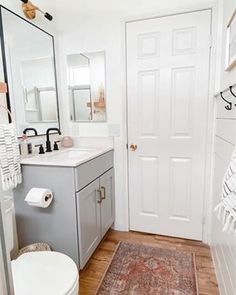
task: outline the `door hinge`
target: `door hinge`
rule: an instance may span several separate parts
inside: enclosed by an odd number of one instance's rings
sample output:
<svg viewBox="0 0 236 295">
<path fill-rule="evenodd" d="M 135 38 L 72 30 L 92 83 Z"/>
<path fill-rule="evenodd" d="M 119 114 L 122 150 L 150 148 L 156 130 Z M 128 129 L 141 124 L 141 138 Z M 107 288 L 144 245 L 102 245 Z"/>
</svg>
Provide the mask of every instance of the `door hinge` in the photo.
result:
<svg viewBox="0 0 236 295">
<path fill-rule="evenodd" d="M 126 145 L 126 149 L 128 149 L 128 142 Z"/>
</svg>

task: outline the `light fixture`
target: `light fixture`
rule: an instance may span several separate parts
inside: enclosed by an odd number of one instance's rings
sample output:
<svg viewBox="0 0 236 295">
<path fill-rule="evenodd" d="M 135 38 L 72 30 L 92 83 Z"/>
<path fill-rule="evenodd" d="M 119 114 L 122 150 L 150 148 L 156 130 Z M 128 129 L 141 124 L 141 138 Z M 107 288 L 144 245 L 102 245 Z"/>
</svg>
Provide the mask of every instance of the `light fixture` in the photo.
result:
<svg viewBox="0 0 236 295">
<path fill-rule="evenodd" d="M 22 7 L 24 14 L 27 18 L 31 20 L 35 18 L 36 16 L 36 11 L 37 11 L 41 12 L 44 16 L 46 18 L 50 21 L 52 21 L 53 17 L 47 12 L 42 11 L 39 7 L 35 6 L 31 1 L 25 0 L 20 0 L 23 2 Z"/>
</svg>

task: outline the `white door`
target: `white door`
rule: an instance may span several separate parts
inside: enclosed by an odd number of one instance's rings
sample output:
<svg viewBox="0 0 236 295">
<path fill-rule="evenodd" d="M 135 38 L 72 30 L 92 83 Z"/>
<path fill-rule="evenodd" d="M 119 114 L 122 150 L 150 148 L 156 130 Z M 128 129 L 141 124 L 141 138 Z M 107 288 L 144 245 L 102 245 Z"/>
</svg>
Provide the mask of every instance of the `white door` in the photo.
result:
<svg viewBox="0 0 236 295">
<path fill-rule="evenodd" d="M 202 240 L 202 234 L 205 163 L 207 118 L 207 111 L 211 22 L 211 10 L 194 12 L 127 23 L 127 72 L 129 171 L 130 229 L 138 231 Z M 137 145 L 137 149 L 131 150 L 131 144 Z"/>
</svg>

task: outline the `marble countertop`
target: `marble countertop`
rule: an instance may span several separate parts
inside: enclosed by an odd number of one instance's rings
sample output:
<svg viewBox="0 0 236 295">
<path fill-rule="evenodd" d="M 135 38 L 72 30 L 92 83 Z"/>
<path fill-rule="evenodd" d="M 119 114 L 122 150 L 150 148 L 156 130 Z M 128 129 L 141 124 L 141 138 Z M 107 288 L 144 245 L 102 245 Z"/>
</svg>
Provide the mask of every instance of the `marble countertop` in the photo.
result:
<svg viewBox="0 0 236 295">
<path fill-rule="evenodd" d="M 110 151 L 113 150 L 113 147 L 108 146 L 106 147 L 98 147 L 94 148 L 88 147 L 83 147 L 75 148 L 77 147 L 69 148 L 64 148 L 58 151 L 54 151 L 49 153 L 47 153 L 40 155 L 35 155 L 30 157 L 22 158 L 21 163 L 23 165 L 49 166 L 70 167 L 76 167 L 84 163 Z"/>
</svg>

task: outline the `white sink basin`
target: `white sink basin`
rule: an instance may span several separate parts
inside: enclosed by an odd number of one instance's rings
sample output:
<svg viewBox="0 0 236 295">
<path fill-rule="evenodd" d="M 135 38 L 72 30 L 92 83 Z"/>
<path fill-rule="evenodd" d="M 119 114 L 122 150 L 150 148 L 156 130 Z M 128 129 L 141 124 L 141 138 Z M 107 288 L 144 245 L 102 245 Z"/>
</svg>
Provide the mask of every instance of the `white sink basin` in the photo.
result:
<svg viewBox="0 0 236 295">
<path fill-rule="evenodd" d="M 30 165 L 35 165 L 58 166 L 64 166 L 75 167 L 98 156 L 107 152 L 113 149 L 114 148 L 108 147 L 104 147 L 102 148 L 73 148 L 63 149 L 58 151 L 54 151 L 50 153 L 46 153 L 42 155 L 39 155 L 27 158 L 23 158 L 21 161 L 21 164 Z"/>
<path fill-rule="evenodd" d="M 60 160 L 60 159 L 64 160 L 66 158 L 73 159 L 83 157 L 90 154 L 90 153 L 95 151 L 95 149 L 69 149 L 71 150 L 66 150 L 55 152 L 46 156 L 50 159 L 56 160 L 56 159 Z"/>
</svg>

